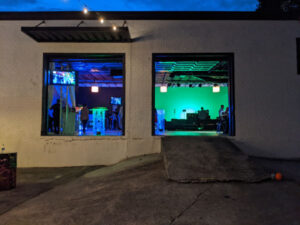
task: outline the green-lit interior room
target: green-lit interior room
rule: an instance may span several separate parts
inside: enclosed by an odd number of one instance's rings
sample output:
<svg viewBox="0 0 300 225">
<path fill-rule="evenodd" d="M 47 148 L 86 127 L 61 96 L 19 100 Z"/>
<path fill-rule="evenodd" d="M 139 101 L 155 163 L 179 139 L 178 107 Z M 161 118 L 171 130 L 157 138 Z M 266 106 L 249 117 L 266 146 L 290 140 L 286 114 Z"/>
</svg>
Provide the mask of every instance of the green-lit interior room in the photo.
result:
<svg viewBox="0 0 300 225">
<path fill-rule="evenodd" d="M 228 59 L 220 57 L 207 57 L 194 55 L 183 56 L 177 55 L 175 56 L 161 55 L 154 58 L 153 66 L 154 68 L 154 82 L 153 127 L 154 135 L 165 136 L 207 136 L 223 134 L 229 134 L 230 126 L 230 96 L 230 63 Z"/>
</svg>

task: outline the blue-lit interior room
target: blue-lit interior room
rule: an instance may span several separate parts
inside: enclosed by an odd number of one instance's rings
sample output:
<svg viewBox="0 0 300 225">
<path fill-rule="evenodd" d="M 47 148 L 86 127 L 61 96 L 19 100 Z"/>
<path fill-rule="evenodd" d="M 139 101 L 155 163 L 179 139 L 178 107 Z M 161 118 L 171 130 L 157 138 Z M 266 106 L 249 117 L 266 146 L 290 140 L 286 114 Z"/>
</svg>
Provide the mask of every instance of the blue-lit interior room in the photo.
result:
<svg viewBox="0 0 300 225">
<path fill-rule="evenodd" d="M 48 99 L 44 101 L 43 124 L 43 135 L 83 136 L 120 136 L 124 135 L 124 103 L 125 97 L 124 90 L 124 68 L 123 55 L 118 54 L 108 55 L 95 54 L 91 55 L 57 55 L 45 54 L 45 66 L 44 99 Z"/>
</svg>

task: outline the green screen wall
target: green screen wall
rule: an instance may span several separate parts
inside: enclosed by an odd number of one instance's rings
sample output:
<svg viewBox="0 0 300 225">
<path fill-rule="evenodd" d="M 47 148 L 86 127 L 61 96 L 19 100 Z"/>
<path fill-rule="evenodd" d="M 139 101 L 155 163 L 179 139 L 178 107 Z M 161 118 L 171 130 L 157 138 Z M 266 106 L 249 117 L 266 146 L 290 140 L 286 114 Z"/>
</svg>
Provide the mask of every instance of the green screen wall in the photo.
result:
<svg viewBox="0 0 300 225">
<path fill-rule="evenodd" d="M 219 93 L 212 93 L 212 87 L 197 87 L 193 88 L 185 87 L 169 87 L 167 93 L 161 93 L 159 87 L 155 87 L 155 109 L 165 109 L 165 120 L 169 121 L 174 118 L 175 119 L 184 119 L 184 109 L 188 112 L 197 112 L 202 106 L 206 111 L 208 108 L 211 119 L 218 117 L 218 112 L 222 103 L 226 108 L 228 105 L 228 88 L 222 86 Z"/>
</svg>

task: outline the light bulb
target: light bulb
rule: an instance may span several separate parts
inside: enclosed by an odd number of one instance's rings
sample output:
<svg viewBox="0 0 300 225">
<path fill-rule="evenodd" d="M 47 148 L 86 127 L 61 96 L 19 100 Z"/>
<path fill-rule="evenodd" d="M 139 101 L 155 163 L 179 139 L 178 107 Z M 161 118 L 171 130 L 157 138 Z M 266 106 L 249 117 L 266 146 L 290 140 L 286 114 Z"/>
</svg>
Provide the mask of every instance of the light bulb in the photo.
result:
<svg viewBox="0 0 300 225">
<path fill-rule="evenodd" d="M 162 93 L 166 93 L 168 88 L 166 85 L 162 85 L 160 88 L 160 92 Z"/>
<path fill-rule="evenodd" d="M 94 93 L 98 93 L 99 91 L 99 87 L 97 86 L 92 86 L 91 88 L 91 92 Z"/>
<path fill-rule="evenodd" d="M 214 86 L 213 87 L 213 93 L 219 93 L 220 91 L 220 86 L 216 85 Z"/>
<path fill-rule="evenodd" d="M 89 13 L 88 12 L 88 8 L 86 7 L 84 7 L 83 12 L 85 14 Z"/>
<path fill-rule="evenodd" d="M 117 26 L 116 25 L 112 25 L 114 26 L 112 27 L 115 32 L 117 30 Z"/>
<path fill-rule="evenodd" d="M 102 18 L 99 18 L 99 21 L 102 25 L 104 22 L 104 18 L 100 17 Z"/>
</svg>

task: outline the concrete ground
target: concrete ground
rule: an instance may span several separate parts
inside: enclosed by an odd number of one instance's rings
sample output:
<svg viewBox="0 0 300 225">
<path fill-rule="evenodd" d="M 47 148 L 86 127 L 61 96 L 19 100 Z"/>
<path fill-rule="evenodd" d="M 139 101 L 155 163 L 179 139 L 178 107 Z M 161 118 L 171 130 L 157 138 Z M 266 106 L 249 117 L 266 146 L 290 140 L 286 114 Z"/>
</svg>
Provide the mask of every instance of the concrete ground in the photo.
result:
<svg viewBox="0 0 300 225">
<path fill-rule="evenodd" d="M 300 225 L 300 181 L 299 177 L 300 161 L 283 161 L 277 160 L 255 159 L 269 171 L 283 171 L 286 179 L 280 182 L 270 180 L 257 183 L 232 182 L 218 183 L 179 183 L 167 180 L 162 160 L 159 154 L 131 159 L 110 167 L 86 167 L 47 169 L 19 169 L 18 176 L 18 187 L 13 190 L 0 192 L 0 225 L 120 225 L 218 225 L 259 225 Z"/>
<path fill-rule="evenodd" d="M 227 182 L 234 181 L 257 182 L 266 180 L 270 178 L 270 174 L 257 163 L 253 161 L 229 140 L 223 137 L 217 137 L 205 136 L 201 137 L 189 136 L 179 136 L 177 137 L 164 137 L 162 140 L 162 153 L 164 160 L 165 168 L 167 173 L 167 177 L 171 180 L 179 182 L 215 182 Z"/>
</svg>

